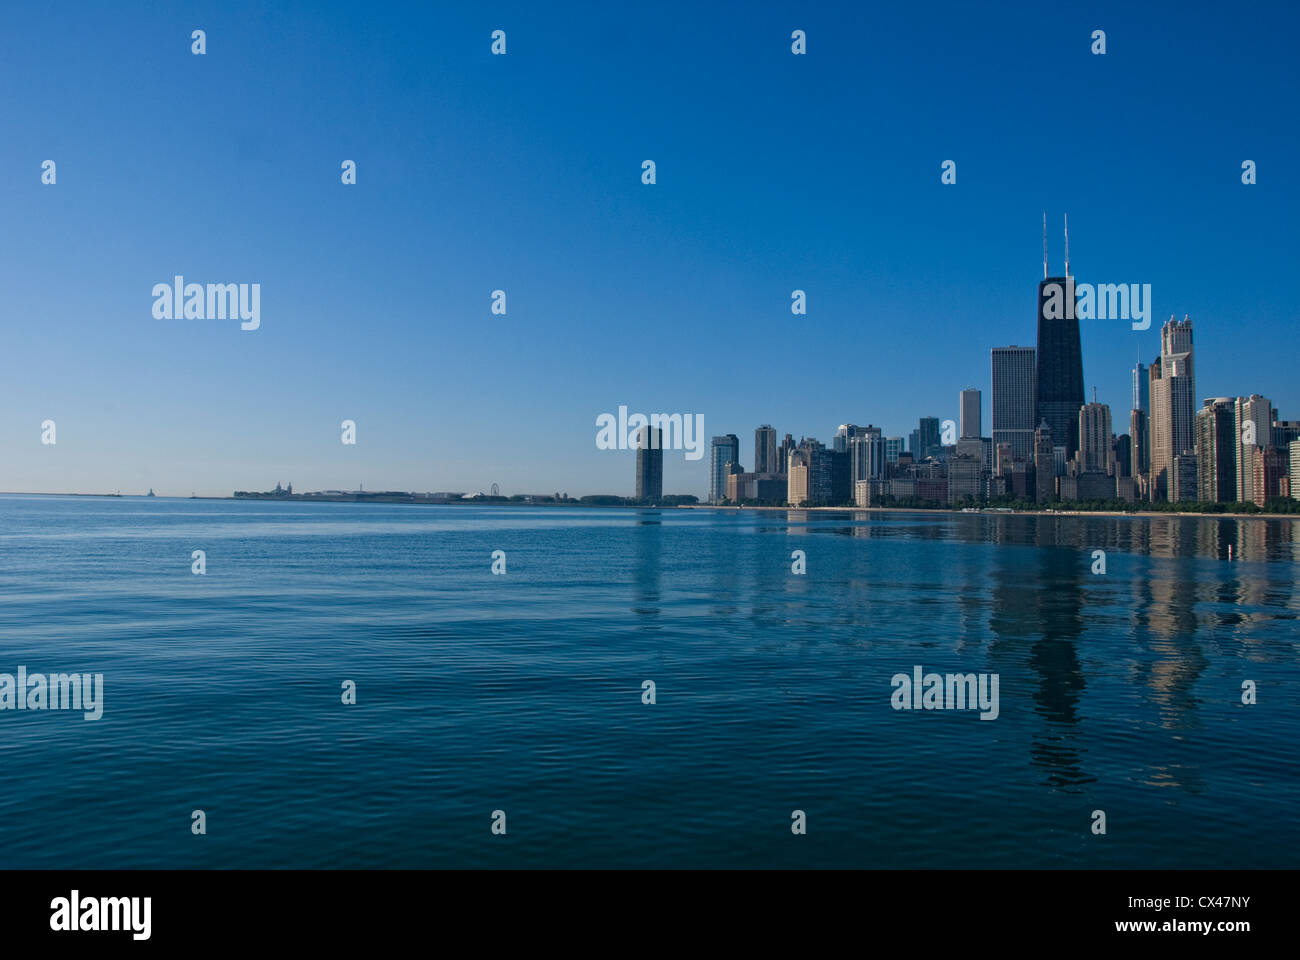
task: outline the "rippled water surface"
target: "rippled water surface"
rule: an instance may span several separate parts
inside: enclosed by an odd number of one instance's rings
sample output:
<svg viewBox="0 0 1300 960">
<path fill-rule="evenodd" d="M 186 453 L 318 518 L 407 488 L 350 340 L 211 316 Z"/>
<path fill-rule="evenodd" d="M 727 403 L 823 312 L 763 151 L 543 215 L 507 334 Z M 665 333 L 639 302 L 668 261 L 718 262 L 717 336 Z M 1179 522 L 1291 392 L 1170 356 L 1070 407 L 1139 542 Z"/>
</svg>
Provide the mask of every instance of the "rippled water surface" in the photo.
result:
<svg viewBox="0 0 1300 960">
<path fill-rule="evenodd" d="M 1297 520 L 956 515 L 933 513 L 578 509 L 0 496 L 0 671 L 103 673 L 104 717 L 92 722 L 73 712 L 0 710 L 0 847 L 6 867 L 209 866 L 1300 866 L 1300 670 L 1297 666 Z M 1001 703 L 996 721 L 969 711 L 893 710 L 891 677 L 924 671 L 997 673 Z M 206 811 L 208 835 L 190 833 L 192 810 Z M 507 835 L 490 833 L 492 810 L 506 811 Z M 794 809 L 806 811 L 808 835 L 790 833 Z M 207 551 L 207 574 L 191 574 L 193 550 Z M 492 551 L 506 551 L 507 574 L 491 575 Z M 1091 834 L 1092 811 L 1105 810 L 1107 835 Z M 341 703 L 342 681 L 356 681 L 357 705 Z M 806 552 L 807 575 L 791 574 L 793 550 Z M 657 703 L 642 704 L 642 681 L 655 681 Z M 1106 573 L 1093 574 L 1093 550 L 1105 550 Z M 1257 704 L 1241 703 L 1246 680 L 1257 685 Z"/>
</svg>

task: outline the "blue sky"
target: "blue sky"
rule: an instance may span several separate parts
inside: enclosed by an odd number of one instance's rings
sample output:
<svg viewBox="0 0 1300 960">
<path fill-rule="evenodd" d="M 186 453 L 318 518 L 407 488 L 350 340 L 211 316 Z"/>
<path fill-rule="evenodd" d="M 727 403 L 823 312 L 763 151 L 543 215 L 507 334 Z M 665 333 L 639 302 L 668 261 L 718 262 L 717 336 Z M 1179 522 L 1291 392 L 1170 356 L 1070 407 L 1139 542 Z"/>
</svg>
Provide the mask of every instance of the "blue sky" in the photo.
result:
<svg viewBox="0 0 1300 960">
<path fill-rule="evenodd" d="M 1290 47 L 1300 21 L 1294 5 L 938 4 L 872 10 L 866 4 L 262 4 L 10 5 L 0 34 L 4 137 L 0 137 L 0 490 L 227 494 L 292 481 L 297 489 L 365 488 L 632 493 L 632 454 L 596 449 L 596 415 L 616 411 L 703 413 L 707 434 L 738 433 L 748 467 L 755 425 L 829 440 L 839 422 L 873 423 L 904 437 L 922 415 L 956 418 L 961 387 L 983 388 L 987 434 L 990 347 L 1032 343 L 1044 208 L 1054 268 L 1061 263 L 1061 214 L 1070 214 L 1072 268 L 1080 281 L 1152 283 L 1153 327 L 1138 334 L 1122 321 L 1083 322 L 1084 381 L 1126 423 L 1131 365 L 1158 353 L 1158 325 L 1172 313 L 1195 321 L 1198 396 L 1265 393 L 1286 417 L 1300 419 L 1296 360 L 1300 69 Z M 230 320 L 155 320 L 151 288 L 179 273 L 189 281 L 261 283 L 261 329 L 246 333 Z M 706 494 L 708 462 L 665 456 L 665 490 Z M 808 315 L 791 316 L 790 292 L 807 290 Z M 791 55 L 790 32 L 807 31 L 808 55 Z M 358 444 L 340 444 L 341 420 L 357 421 Z M 490 314 L 490 292 L 506 290 L 507 316 Z M 507 56 L 490 55 L 490 34 L 507 31 Z M 1107 31 L 1107 55 L 1090 54 L 1092 30 Z M 56 420 L 57 445 L 40 444 L 42 420 Z M 357 161 L 357 185 L 339 183 L 344 159 Z M 957 184 L 940 184 L 940 163 L 957 161 Z M 207 31 L 207 54 L 189 52 L 194 28 Z M 1244 159 L 1258 163 L 1258 184 L 1240 183 Z M 57 185 L 40 184 L 45 159 L 57 162 Z M 644 159 L 657 162 L 657 184 L 640 183 Z"/>
</svg>

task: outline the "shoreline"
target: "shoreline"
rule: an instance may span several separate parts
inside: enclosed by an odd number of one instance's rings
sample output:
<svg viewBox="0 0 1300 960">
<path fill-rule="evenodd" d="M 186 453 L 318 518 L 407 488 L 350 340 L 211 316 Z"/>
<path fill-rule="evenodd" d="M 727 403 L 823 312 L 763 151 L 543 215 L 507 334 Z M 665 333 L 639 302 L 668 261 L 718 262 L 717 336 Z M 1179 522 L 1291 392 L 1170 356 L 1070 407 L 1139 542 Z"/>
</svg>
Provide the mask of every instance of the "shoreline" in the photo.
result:
<svg viewBox="0 0 1300 960">
<path fill-rule="evenodd" d="M 738 513 L 747 511 L 858 512 L 953 515 L 960 516 L 1075 517 L 1154 518 L 1162 517 L 1224 519 L 1300 519 L 1300 513 L 1171 511 L 1057 510 L 1018 510 L 994 508 L 910 507 L 876 506 L 820 506 L 800 507 L 778 506 L 736 506 L 699 503 L 691 504 L 658 505 L 563 502 L 528 502 L 504 500 L 475 501 L 471 500 L 384 499 L 380 497 L 312 496 L 297 495 L 282 497 L 261 496 L 245 497 L 223 496 L 149 496 L 132 494 L 61 493 L 0 491 L 0 496 L 51 497 L 74 497 L 137 500 L 322 503 L 347 503 L 425 506 L 482 506 L 605 509 L 705 510 Z"/>
</svg>

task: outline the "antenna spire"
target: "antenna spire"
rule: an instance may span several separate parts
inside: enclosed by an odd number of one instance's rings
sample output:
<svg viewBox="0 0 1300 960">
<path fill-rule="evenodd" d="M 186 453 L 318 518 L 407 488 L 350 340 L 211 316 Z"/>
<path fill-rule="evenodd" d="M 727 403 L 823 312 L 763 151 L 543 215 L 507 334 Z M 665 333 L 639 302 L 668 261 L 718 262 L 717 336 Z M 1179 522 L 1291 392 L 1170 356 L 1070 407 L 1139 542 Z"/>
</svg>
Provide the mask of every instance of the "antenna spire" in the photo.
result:
<svg viewBox="0 0 1300 960">
<path fill-rule="evenodd" d="M 1046 214 L 1044 209 L 1043 214 L 1043 259 L 1044 279 L 1048 279 L 1048 260 L 1047 235 Z"/>
<path fill-rule="evenodd" d="M 1066 214 L 1064 219 L 1065 253 L 1065 274 L 1067 278 L 1070 276 L 1069 267 L 1068 227 L 1068 214 Z"/>
</svg>

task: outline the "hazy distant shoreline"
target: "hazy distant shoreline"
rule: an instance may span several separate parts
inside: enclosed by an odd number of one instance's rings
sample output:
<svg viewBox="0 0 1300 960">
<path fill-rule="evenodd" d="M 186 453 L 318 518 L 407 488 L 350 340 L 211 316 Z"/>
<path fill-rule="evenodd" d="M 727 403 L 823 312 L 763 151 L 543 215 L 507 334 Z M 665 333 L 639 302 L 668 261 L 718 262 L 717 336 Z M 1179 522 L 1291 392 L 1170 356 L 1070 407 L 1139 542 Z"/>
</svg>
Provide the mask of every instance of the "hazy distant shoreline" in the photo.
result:
<svg viewBox="0 0 1300 960">
<path fill-rule="evenodd" d="M 706 510 L 738 513 L 750 511 L 793 511 L 827 513 L 863 512 L 984 516 L 1024 516 L 1150 518 L 1166 517 L 1224 519 L 1300 519 L 1300 514 L 1260 512 L 1250 513 L 1221 513 L 1165 511 L 1016 510 L 992 508 L 965 510 L 960 508 L 826 506 L 797 507 L 781 506 L 738 506 L 703 504 L 659 505 L 564 502 L 529 502 L 505 500 L 412 500 L 338 496 L 305 497 L 300 495 L 281 497 L 192 496 L 186 497 L 127 494 L 63 493 L 0 491 L 0 496 L 73 497 L 116 499 L 196 500 L 241 502 L 328 503 L 463 507 L 470 506 L 531 507 L 581 509 L 615 509 Z"/>
</svg>

